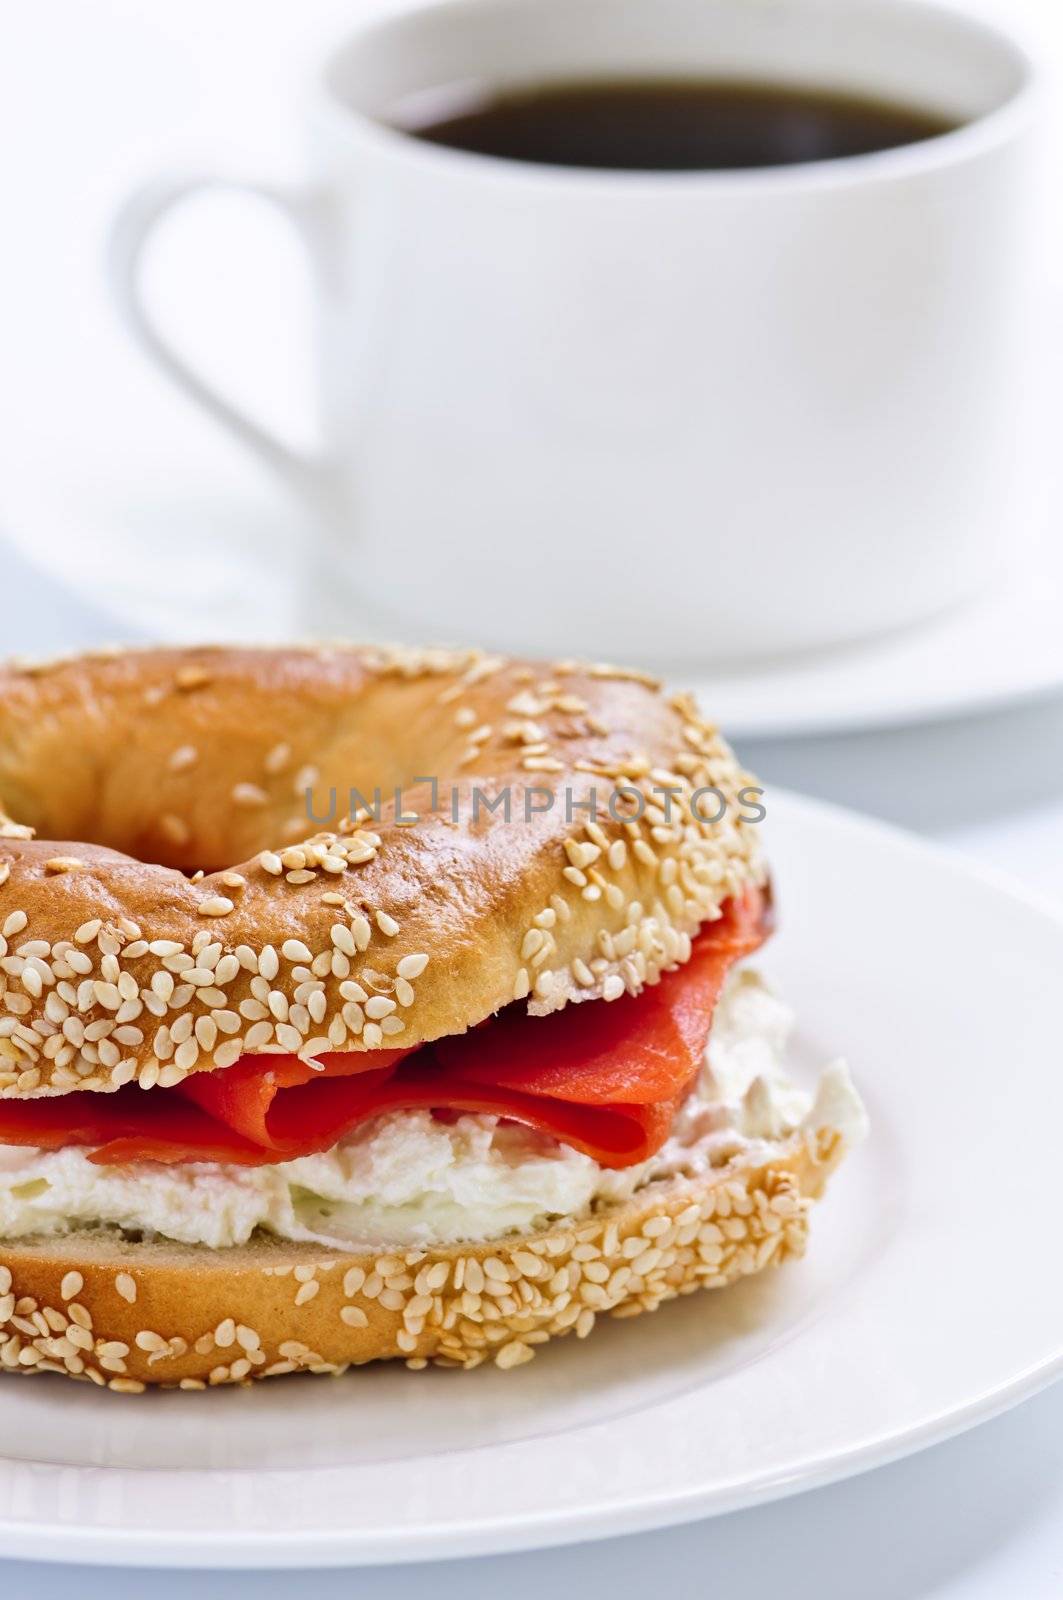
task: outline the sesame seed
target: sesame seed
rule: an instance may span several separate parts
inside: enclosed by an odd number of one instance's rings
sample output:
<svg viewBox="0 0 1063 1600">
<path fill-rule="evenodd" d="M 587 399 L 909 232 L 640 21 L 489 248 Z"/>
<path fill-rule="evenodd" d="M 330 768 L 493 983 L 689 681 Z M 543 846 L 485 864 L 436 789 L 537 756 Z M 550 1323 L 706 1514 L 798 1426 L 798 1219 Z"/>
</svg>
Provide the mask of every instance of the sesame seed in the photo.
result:
<svg viewBox="0 0 1063 1600">
<path fill-rule="evenodd" d="M 357 948 L 353 934 L 350 928 L 342 923 L 335 923 L 330 930 L 330 939 L 334 946 L 349 957 L 357 955 Z"/>
<path fill-rule="evenodd" d="M 116 1275 L 115 1282 L 115 1288 L 120 1297 L 132 1305 L 137 1299 L 137 1287 L 135 1281 L 129 1273 L 121 1272 Z"/>
<path fill-rule="evenodd" d="M 240 807 L 247 808 L 259 807 L 268 804 L 269 796 L 260 786 L 247 782 L 240 782 L 235 785 L 231 792 L 231 799 L 234 804 Z"/>
<path fill-rule="evenodd" d="M 375 912 L 376 923 L 381 932 L 387 937 L 394 937 L 399 933 L 400 929 L 398 922 L 382 909 Z"/>
<path fill-rule="evenodd" d="M 214 1050 L 214 1063 L 217 1068 L 225 1068 L 234 1064 L 243 1055 L 243 1043 L 239 1038 L 227 1041 Z"/>
<path fill-rule="evenodd" d="M 173 813 L 168 812 L 160 815 L 158 821 L 159 830 L 165 839 L 176 846 L 182 846 L 188 844 L 191 838 L 191 830 L 186 821 Z"/>
<path fill-rule="evenodd" d="M 49 859 L 45 864 L 46 870 L 54 874 L 62 874 L 84 869 L 86 864 L 81 858 L 70 856 L 60 856 Z"/>
<path fill-rule="evenodd" d="M 60 1289 L 61 1297 L 66 1301 L 74 1300 L 81 1291 L 84 1285 L 84 1279 L 80 1272 L 73 1270 L 64 1275 Z"/>
<path fill-rule="evenodd" d="M 399 962 L 396 969 L 399 976 L 407 980 L 414 980 L 422 974 L 429 962 L 429 956 L 424 953 L 411 953 L 402 958 Z"/>
<path fill-rule="evenodd" d="M 194 664 L 179 668 L 175 675 L 175 685 L 181 692 L 187 692 L 206 685 L 210 682 L 210 675 L 204 667 Z"/>
<path fill-rule="evenodd" d="M 212 917 L 226 916 L 234 910 L 234 902 L 229 898 L 222 896 L 212 896 L 206 898 L 199 903 L 198 910 L 201 915 Z"/>
<path fill-rule="evenodd" d="M 518 1340 L 514 1340 L 502 1345 L 496 1354 L 495 1359 L 496 1365 L 504 1370 L 513 1368 L 532 1359 L 535 1351 L 524 1343 Z"/>
<path fill-rule="evenodd" d="M 200 1047 L 208 1053 L 212 1051 L 217 1041 L 217 1025 L 210 1016 L 201 1016 L 196 1018 L 194 1031 L 196 1039 Z M 175 1065 L 181 1065 L 178 1060 Z"/>
</svg>

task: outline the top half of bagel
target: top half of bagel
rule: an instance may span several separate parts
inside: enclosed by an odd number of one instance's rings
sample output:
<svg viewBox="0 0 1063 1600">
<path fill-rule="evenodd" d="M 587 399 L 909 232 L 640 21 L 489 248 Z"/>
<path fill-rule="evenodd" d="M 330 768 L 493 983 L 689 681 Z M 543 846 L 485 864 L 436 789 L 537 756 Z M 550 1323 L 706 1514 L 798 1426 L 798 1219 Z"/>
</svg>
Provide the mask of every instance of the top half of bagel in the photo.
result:
<svg viewBox="0 0 1063 1600">
<path fill-rule="evenodd" d="M 480 654 L 336 646 L 299 649 L 205 649 L 112 653 L 0 671 L 0 1095 L 17 1097 L 179 1082 L 187 1073 L 227 1067 L 245 1053 L 298 1053 L 408 1047 L 469 1028 L 516 998 L 545 1013 L 573 1000 L 634 992 L 689 955 L 691 935 L 735 894 L 763 880 L 753 782 L 689 699 L 667 696 L 645 674 L 571 662 L 529 663 Z"/>
</svg>

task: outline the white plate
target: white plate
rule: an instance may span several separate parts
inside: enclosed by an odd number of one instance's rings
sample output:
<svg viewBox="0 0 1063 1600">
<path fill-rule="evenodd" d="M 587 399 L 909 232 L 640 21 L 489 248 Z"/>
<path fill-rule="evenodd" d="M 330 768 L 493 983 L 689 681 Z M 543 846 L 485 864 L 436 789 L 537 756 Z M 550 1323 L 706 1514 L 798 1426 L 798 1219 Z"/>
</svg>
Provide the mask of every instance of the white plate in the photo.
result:
<svg viewBox="0 0 1063 1600">
<path fill-rule="evenodd" d="M 764 1501 L 884 1463 L 990 1416 L 1037 1389 L 1063 1370 L 1063 1277 L 1058 1271 L 1058 1130 L 1063 1123 L 1058 1012 L 1063 920 L 1054 910 L 905 836 L 840 811 L 775 792 L 768 798 L 783 927 L 762 964 L 800 1010 L 799 1068 L 843 1051 L 850 1059 L 869 1105 L 874 1129 L 818 1210 L 808 1259 L 732 1290 L 691 1297 L 646 1319 L 606 1325 L 588 1344 L 563 1341 L 517 1372 L 418 1373 L 381 1366 L 333 1380 L 284 1379 L 248 1391 L 118 1397 L 48 1377 L 0 1380 L 0 1547 L 6 1555 L 101 1562 L 277 1566 L 395 1561 L 523 1548 L 647 1528 Z"/>
</svg>

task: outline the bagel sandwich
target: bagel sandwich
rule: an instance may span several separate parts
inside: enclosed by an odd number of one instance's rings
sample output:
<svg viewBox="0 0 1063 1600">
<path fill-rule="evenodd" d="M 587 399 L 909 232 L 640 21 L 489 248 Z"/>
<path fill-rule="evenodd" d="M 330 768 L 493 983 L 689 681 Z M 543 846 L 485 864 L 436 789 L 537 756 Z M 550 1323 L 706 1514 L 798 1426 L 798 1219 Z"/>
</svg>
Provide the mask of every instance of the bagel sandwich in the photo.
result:
<svg viewBox="0 0 1063 1600">
<path fill-rule="evenodd" d="M 122 1392 L 157 1385 L 190 1389 L 397 1358 L 411 1367 L 519 1366 L 555 1334 L 588 1335 L 600 1315 L 636 1316 L 679 1294 L 722 1286 L 803 1252 L 811 1204 L 865 1121 L 844 1065 L 827 1067 L 813 1095 L 795 1089 L 782 1070 L 790 1013 L 743 962 L 770 934 L 773 917 L 758 789 L 693 703 L 637 672 L 574 662 L 520 662 L 480 652 L 336 647 L 114 651 L 0 672 L 0 1372 L 59 1372 Z"/>
</svg>

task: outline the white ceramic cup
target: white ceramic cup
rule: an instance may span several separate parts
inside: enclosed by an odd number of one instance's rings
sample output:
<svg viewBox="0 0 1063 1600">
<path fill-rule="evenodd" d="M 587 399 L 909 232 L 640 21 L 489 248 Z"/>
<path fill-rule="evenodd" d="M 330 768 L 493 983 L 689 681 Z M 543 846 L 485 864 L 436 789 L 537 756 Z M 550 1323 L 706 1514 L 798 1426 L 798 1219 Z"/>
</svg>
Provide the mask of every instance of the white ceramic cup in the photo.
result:
<svg viewBox="0 0 1063 1600">
<path fill-rule="evenodd" d="M 1024 156 L 1032 101 L 1030 64 L 1017 44 L 981 22 L 918 0 L 450 0 L 365 23 L 323 64 L 310 104 L 312 179 L 303 192 L 240 184 L 282 206 L 303 235 L 316 268 L 322 440 L 318 459 L 300 457 L 209 388 L 156 333 L 138 288 L 140 249 L 160 216 L 195 189 L 229 181 L 198 174 L 162 179 L 134 195 L 116 224 L 111 255 L 115 286 L 133 331 L 178 381 L 315 504 L 338 594 L 368 602 L 410 637 L 481 639 L 491 644 L 694 665 L 816 647 L 909 623 L 972 594 L 998 571 L 1007 545 L 1014 482 Z M 732 76 L 836 88 L 930 108 L 961 120 L 958 130 L 906 147 L 847 159 L 744 171 L 630 173 L 521 164 L 425 144 L 387 125 L 397 106 L 461 82 L 503 86 L 629 75 Z"/>
</svg>

